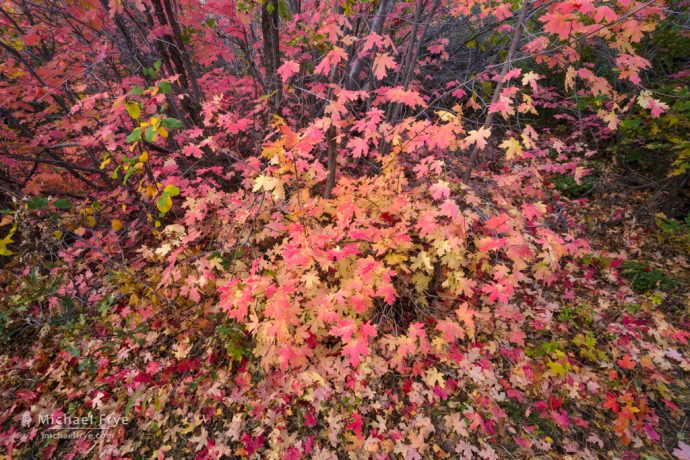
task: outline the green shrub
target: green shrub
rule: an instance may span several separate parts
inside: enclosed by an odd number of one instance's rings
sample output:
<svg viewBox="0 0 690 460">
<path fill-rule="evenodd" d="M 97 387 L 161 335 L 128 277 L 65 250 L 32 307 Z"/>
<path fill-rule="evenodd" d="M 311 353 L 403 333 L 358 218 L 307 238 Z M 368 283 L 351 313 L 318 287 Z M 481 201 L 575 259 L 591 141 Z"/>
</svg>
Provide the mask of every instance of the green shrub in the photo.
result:
<svg viewBox="0 0 690 460">
<path fill-rule="evenodd" d="M 652 267 L 647 263 L 635 261 L 624 261 L 622 268 L 621 273 L 624 278 L 631 282 L 632 287 L 637 291 L 647 291 L 656 288 L 664 290 L 672 289 L 681 285 L 678 281 L 668 276 L 662 271 Z"/>
</svg>

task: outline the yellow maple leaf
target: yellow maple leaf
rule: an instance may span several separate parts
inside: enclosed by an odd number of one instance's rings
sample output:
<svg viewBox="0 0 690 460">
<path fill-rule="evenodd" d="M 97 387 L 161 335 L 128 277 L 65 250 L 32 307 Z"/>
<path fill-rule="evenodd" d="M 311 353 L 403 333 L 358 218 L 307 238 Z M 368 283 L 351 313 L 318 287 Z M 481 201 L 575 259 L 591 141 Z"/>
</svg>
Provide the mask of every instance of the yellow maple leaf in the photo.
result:
<svg viewBox="0 0 690 460">
<path fill-rule="evenodd" d="M 516 157 L 521 159 L 523 151 L 522 147 L 519 141 L 513 138 L 504 140 L 499 147 L 503 148 L 506 152 L 506 159 L 510 160 Z"/>
<path fill-rule="evenodd" d="M 442 373 L 441 373 L 434 367 L 429 369 L 426 373 L 424 380 L 427 385 L 432 389 L 437 383 L 443 389 L 445 385 L 445 381 Z"/>
<path fill-rule="evenodd" d="M 141 114 L 141 110 L 139 105 L 138 102 L 132 101 L 128 101 L 130 102 L 126 102 L 126 110 L 130 117 L 135 120 L 139 118 Z"/>
</svg>

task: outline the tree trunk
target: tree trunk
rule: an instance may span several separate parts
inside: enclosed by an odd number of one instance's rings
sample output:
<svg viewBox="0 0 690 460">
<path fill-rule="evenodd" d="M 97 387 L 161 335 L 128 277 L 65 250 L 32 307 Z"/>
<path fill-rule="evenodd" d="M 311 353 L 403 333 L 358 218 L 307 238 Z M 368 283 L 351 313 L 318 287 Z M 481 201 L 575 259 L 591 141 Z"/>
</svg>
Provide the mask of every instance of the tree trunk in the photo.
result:
<svg viewBox="0 0 690 460">
<path fill-rule="evenodd" d="M 529 5 L 529 0 L 523 0 L 520 12 L 516 24 L 508 54 L 503 64 L 491 102 L 491 106 L 498 101 L 503 88 L 503 81 L 505 76 L 510 69 L 514 54 L 517 50 L 521 36 Z M 481 149 L 475 144 L 470 156 L 467 167 L 463 176 L 463 180 L 466 184 L 469 181 L 472 171 L 479 155 Z M 485 121 L 482 127 L 487 128 L 491 126 L 493 119 L 493 113 L 488 113 Z"/>
<path fill-rule="evenodd" d="M 282 83 L 277 73 L 277 71 L 280 66 L 279 28 L 279 19 L 278 0 L 268 0 L 262 5 L 261 16 L 261 22 L 263 41 L 264 57 L 263 55 L 266 76 L 267 90 L 269 91 L 271 104 L 273 111 L 279 113 L 282 100 Z"/>
</svg>

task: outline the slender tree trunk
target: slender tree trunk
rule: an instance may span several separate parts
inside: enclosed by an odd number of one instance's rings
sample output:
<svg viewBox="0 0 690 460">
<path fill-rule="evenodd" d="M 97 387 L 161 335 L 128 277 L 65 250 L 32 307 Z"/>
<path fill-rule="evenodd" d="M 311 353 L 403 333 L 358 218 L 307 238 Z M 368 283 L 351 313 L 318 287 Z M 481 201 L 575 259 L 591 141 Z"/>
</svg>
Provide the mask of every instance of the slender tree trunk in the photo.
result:
<svg viewBox="0 0 690 460">
<path fill-rule="evenodd" d="M 338 147 L 336 138 L 337 132 L 335 127 L 331 126 L 327 131 L 328 159 L 328 174 L 323 196 L 329 200 L 332 196 L 332 192 L 336 182 L 337 168 L 337 151 Z M 376 16 L 371 27 L 372 33 L 381 34 L 387 16 L 390 8 L 394 0 L 381 0 L 378 7 Z M 357 57 L 355 48 L 355 55 L 345 79 L 345 88 L 353 90 L 359 86 L 359 75 L 363 64 L 361 59 Z"/>
<path fill-rule="evenodd" d="M 529 7 L 529 0 L 523 0 L 522 4 L 513 34 L 508 54 L 503 64 L 491 102 L 492 105 L 499 100 L 504 84 L 504 78 L 510 68 L 514 55 L 517 50 L 520 40 L 525 21 Z M 475 144 L 470 156 L 467 167 L 463 176 L 463 180 L 466 184 L 471 176 L 472 171 L 479 155 L 481 149 Z M 491 126 L 493 119 L 493 113 L 488 113 L 484 123 L 483 127 L 487 128 Z"/>
<path fill-rule="evenodd" d="M 690 181 L 690 171 L 687 171 L 682 175 L 675 177 L 672 183 L 668 196 L 667 196 L 664 204 L 663 211 L 668 217 L 672 215 L 674 206 L 683 189 Z"/>
<path fill-rule="evenodd" d="M 183 99 L 182 105 L 193 123 L 198 126 L 202 126 L 200 115 L 202 96 L 190 61 L 184 50 L 185 45 L 182 39 L 180 30 L 173 10 L 168 1 L 164 0 L 164 4 L 159 0 L 153 0 L 152 3 L 157 20 L 162 25 L 170 25 L 174 33 L 174 37 L 166 34 L 163 39 L 169 44 L 160 46 L 161 59 L 169 60 L 168 67 L 174 67 L 174 73 L 180 74 L 180 82 L 185 91 L 192 96 Z"/>
<path fill-rule="evenodd" d="M 372 24 L 371 31 L 376 34 L 381 34 L 385 21 L 391 6 L 392 6 L 393 0 L 381 0 L 377 12 L 377 14 Z M 361 59 L 355 54 L 354 60 L 351 65 L 347 80 L 346 87 L 347 89 L 352 90 L 356 89 L 359 84 L 359 76 L 363 63 Z"/>
<path fill-rule="evenodd" d="M 282 99 L 282 83 L 277 73 L 277 71 L 280 66 L 279 23 L 279 9 L 278 0 L 268 0 L 262 4 L 261 22 L 263 39 L 264 63 L 266 73 L 265 77 L 270 95 L 271 104 L 274 112 L 279 112 Z"/>
<path fill-rule="evenodd" d="M 327 130 L 328 160 L 328 174 L 324 194 L 324 198 L 328 199 L 332 198 L 332 192 L 336 182 L 337 164 L 337 149 L 336 130 L 334 126 L 332 126 Z"/>
<path fill-rule="evenodd" d="M 419 57 L 430 24 L 440 3 L 440 0 L 434 0 L 424 28 L 418 39 L 417 38 L 418 24 L 421 20 L 423 9 L 426 5 L 420 2 L 415 16 L 415 21 L 408 44 L 408 49 L 400 72 L 396 80 L 396 85 L 402 76 L 402 85 L 405 90 L 408 90 L 414 74 L 414 69 Z M 391 123 L 397 121 L 402 109 L 402 104 L 393 104 L 389 110 L 387 116 L 387 121 Z M 384 151 L 388 150 L 389 146 L 385 144 Z"/>
</svg>

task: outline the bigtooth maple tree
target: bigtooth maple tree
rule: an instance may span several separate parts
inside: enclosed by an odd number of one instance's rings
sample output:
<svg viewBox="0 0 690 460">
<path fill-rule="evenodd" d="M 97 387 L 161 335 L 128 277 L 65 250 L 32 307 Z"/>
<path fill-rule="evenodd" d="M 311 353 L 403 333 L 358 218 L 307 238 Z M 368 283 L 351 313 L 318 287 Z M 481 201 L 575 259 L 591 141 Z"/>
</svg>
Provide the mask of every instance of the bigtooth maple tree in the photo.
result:
<svg viewBox="0 0 690 460">
<path fill-rule="evenodd" d="M 566 201 L 554 197 L 549 179 L 557 174 L 580 185 L 590 172 L 586 160 L 633 109 L 659 118 L 670 107 L 642 85 L 650 65 L 639 45 L 675 11 L 663 1 L 339 0 L 0 0 L 1 189 L 8 208 L 0 223 L 0 254 L 7 276 L 3 286 L 0 441 L 8 458 L 345 458 L 481 458 L 551 456 L 566 458 L 634 457 L 644 448 L 651 458 L 667 449 L 683 460 L 690 448 L 667 434 L 660 417 L 680 417 L 688 370 L 688 330 L 658 309 L 659 297 L 637 295 L 619 276 L 621 256 L 594 247 Z M 121 421 L 101 436 L 58 437 L 57 418 L 110 415 Z M 615 308 L 637 303 L 634 312 Z"/>
</svg>

